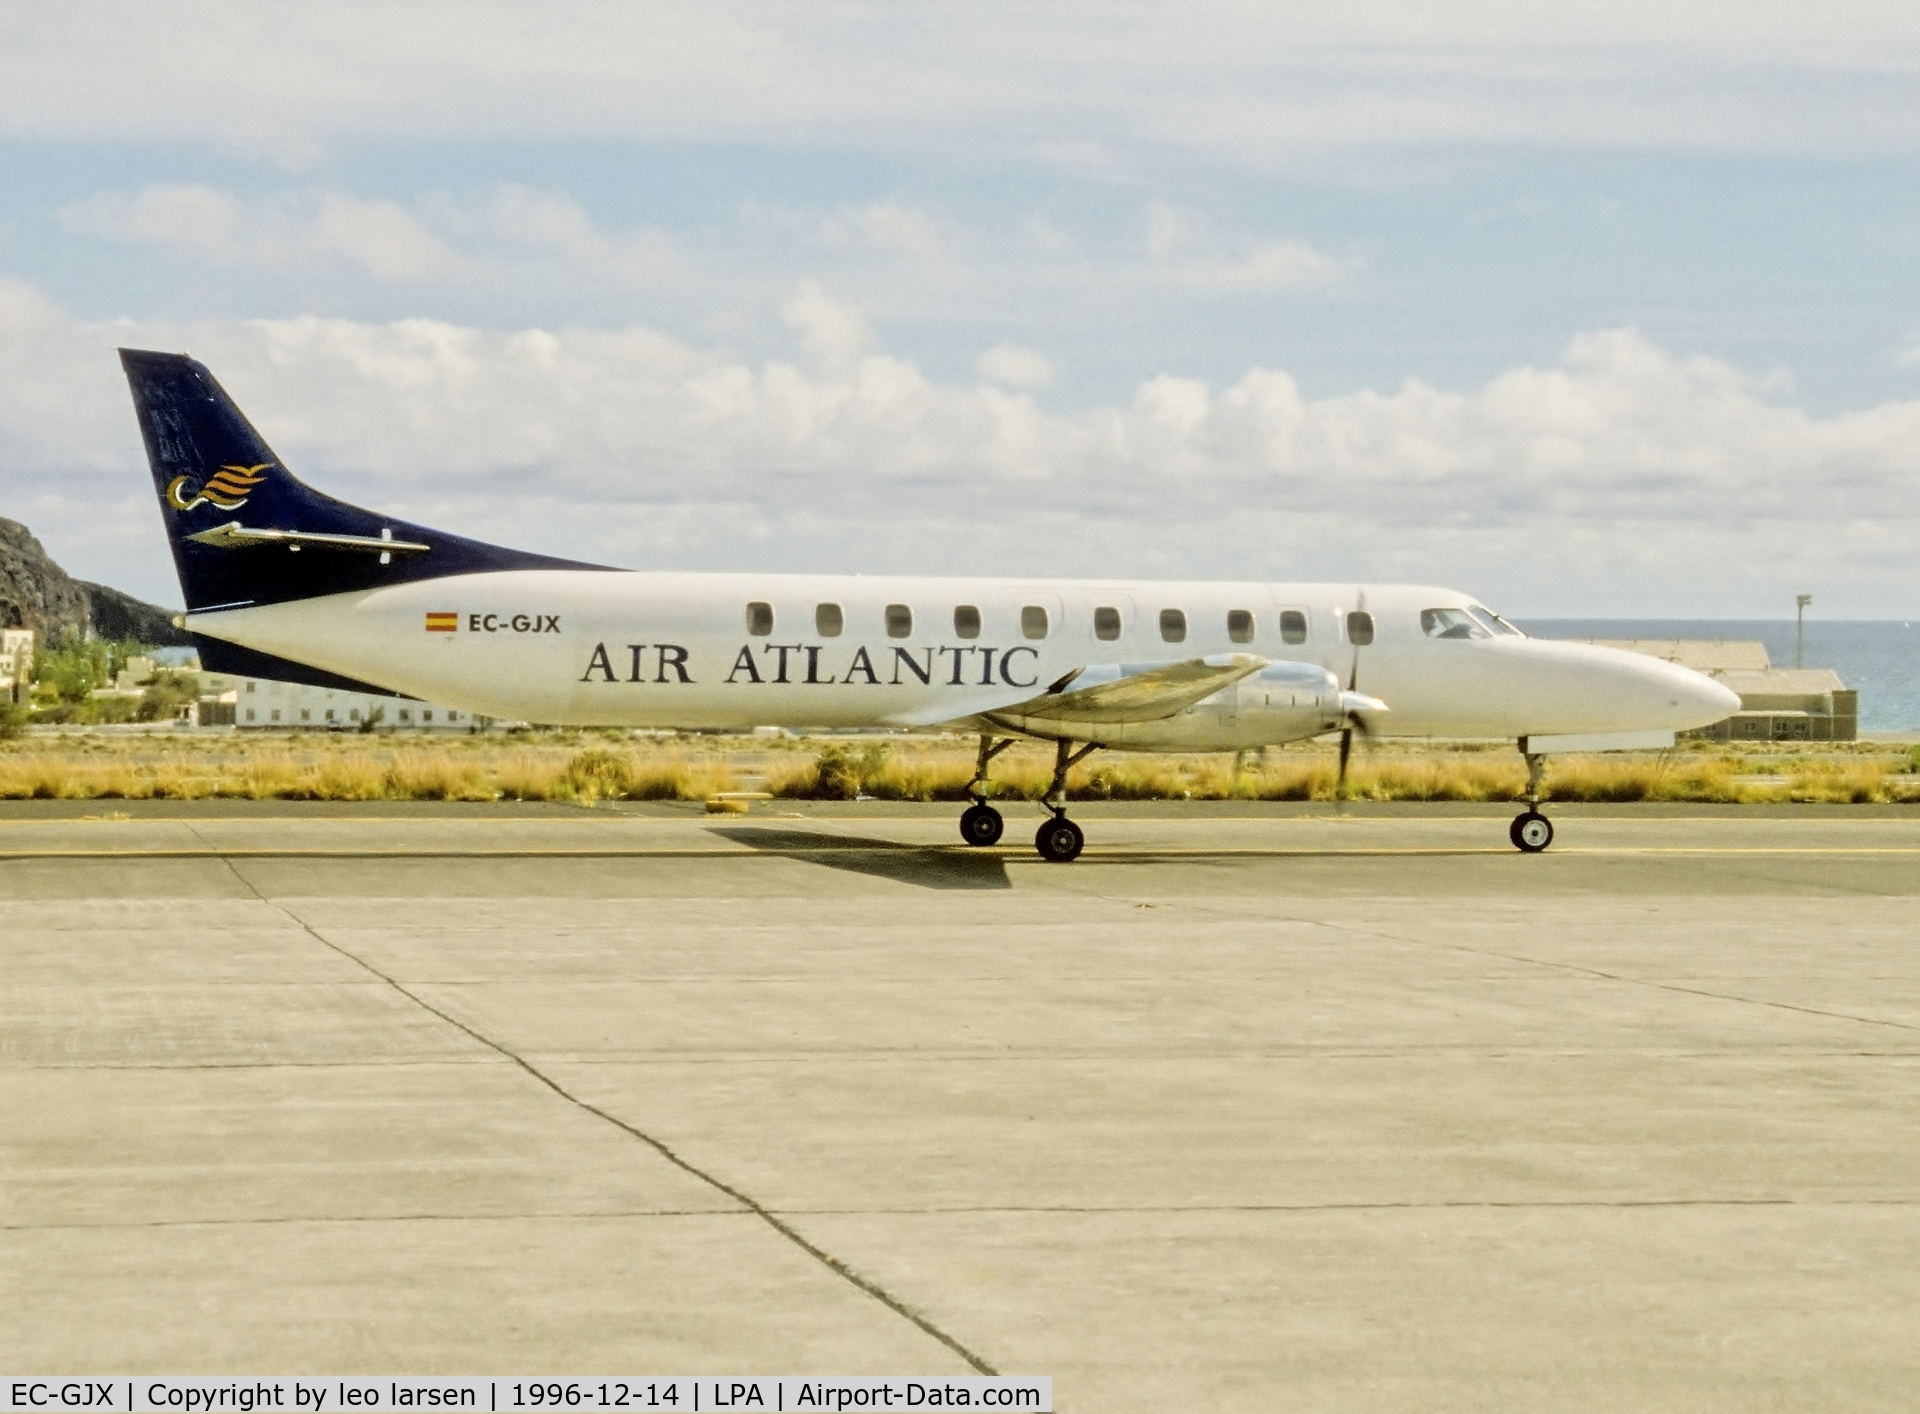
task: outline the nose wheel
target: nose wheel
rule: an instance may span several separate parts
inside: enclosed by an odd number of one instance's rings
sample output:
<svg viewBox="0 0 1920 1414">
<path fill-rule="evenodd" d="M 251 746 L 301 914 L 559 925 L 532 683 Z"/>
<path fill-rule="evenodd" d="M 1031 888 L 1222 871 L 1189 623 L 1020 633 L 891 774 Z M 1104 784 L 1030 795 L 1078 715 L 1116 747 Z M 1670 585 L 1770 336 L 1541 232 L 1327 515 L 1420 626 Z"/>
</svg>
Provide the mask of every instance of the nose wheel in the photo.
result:
<svg viewBox="0 0 1920 1414">
<path fill-rule="evenodd" d="M 1514 818 L 1510 827 L 1510 840 L 1517 849 L 1527 853 L 1539 853 L 1548 848 L 1554 838 L 1554 829 L 1550 819 L 1532 808 Z"/>
<path fill-rule="evenodd" d="M 1079 856 L 1084 846 L 1084 834 L 1077 824 L 1063 814 L 1052 817 L 1040 827 L 1035 840 L 1037 851 L 1048 862 L 1070 862 Z"/>
<path fill-rule="evenodd" d="M 993 807 L 984 803 L 976 803 L 964 812 L 960 820 L 960 830 L 962 837 L 969 846 L 986 847 L 996 844 L 1003 834 L 1004 822 L 1000 812 Z"/>
<path fill-rule="evenodd" d="M 1527 809 L 1512 821 L 1509 832 L 1511 842 L 1519 850 L 1526 853 L 1540 853 L 1548 848 L 1554 837 L 1554 825 L 1538 809 L 1546 761 L 1545 754 L 1528 751 L 1527 738 L 1521 738 L 1520 746 L 1528 767 L 1528 777 L 1526 791 Z"/>
</svg>

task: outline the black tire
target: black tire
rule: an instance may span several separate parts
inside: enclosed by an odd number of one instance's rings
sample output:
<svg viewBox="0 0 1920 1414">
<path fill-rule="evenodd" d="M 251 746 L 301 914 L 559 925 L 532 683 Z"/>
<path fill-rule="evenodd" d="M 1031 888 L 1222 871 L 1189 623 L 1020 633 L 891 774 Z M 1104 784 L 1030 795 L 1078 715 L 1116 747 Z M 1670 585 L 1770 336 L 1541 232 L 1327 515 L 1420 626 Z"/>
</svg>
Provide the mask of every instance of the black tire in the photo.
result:
<svg viewBox="0 0 1920 1414">
<path fill-rule="evenodd" d="M 1550 820 L 1536 810 L 1530 809 L 1515 817 L 1510 827 L 1510 840 L 1516 848 L 1525 853 L 1538 853 L 1547 849 L 1554 839 L 1554 829 Z"/>
<path fill-rule="evenodd" d="M 1036 836 L 1036 849 L 1047 862 L 1070 862 L 1079 856 L 1084 846 L 1084 836 L 1079 826 L 1065 816 L 1057 816 L 1042 824 Z"/>
<path fill-rule="evenodd" d="M 966 810 L 960 818 L 960 832 L 965 842 L 970 846 L 985 847 L 998 843 L 1004 830 L 1004 822 L 1000 812 L 989 805 L 977 803 Z"/>
</svg>

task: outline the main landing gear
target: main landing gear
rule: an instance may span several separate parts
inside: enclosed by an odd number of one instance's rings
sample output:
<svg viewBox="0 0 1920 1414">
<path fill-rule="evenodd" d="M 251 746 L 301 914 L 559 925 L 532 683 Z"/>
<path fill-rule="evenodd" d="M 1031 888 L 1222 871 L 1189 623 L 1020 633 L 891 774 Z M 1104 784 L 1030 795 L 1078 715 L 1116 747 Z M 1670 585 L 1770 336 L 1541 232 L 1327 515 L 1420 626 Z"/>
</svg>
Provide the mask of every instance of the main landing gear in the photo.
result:
<svg viewBox="0 0 1920 1414">
<path fill-rule="evenodd" d="M 986 847 L 998 843 L 1004 831 L 1004 821 L 999 811 L 987 803 L 988 767 L 993 758 L 1014 744 L 1015 738 L 1002 739 L 996 743 L 990 734 L 982 734 L 976 771 L 967 788 L 971 804 L 961 817 L 960 830 L 963 839 L 969 846 Z"/>
<path fill-rule="evenodd" d="M 1066 816 L 1066 776 L 1071 767 L 1101 747 L 1092 743 L 1075 752 L 1070 741 L 1057 741 L 1055 772 L 1044 802 L 1050 814 L 1035 836 L 1035 846 L 1041 857 L 1049 862 L 1069 862 L 1078 857 L 1084 846 L 1084 835 L 1080 827 Z M 983 847 L 997 844 L 1004 830 L 1004 819 L 998 810 L 986 802 L 988 767 L 992 759 L 1014 743 L 1014 737 L 996 741 L 990 734 L 982 734 L 975 775 L 969 783 L 968 794 L 972 803 L 960 818 L 960 833 L 969 846 Z"/>
<path fill-rule="evenodd" d="M 1537 809 L 1546 761 L 1544 754 L 1526 752 L 1526 743 L 1523 738 L 1521 747 L 1528 765 L 1527 799 L 1528 809 L 1514 818 L 1509 829 L 1510 840 L 1517 849 L 1527 853 L 1539 853 L 1548 848 L 1554 837 L 1554 828 L 1551 821 Z"/>
<path fill-rule="evenodd" d="M 1101 747 L 1091 743 L 1074 753 L 1071 741 L 1061 739 L 1056 742 L 1056 763 L 1053 778 L 1044 801 L 1052 816 L 1037 831 L 1035 842 L 1037 851 L 1047 862 L 1070 862 L 1079 856 L 1084 846 L 1084 836 L 1079 826 L 1066 816 L 1066 780 L 1069 769 Z"/>
</svg>

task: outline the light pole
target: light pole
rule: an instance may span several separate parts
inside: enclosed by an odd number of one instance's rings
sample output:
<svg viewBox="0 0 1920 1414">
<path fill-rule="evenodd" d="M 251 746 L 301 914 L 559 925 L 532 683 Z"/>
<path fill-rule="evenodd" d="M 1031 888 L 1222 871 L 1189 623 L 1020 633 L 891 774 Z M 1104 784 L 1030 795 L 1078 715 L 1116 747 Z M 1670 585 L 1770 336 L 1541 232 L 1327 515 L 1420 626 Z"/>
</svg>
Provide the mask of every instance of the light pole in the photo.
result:
<svg viewBox="0 0 1920 1414">
<path fill-rule="evenodd" d="M 1803 667 L 1803 628 L 1804 610 L 1812 603 L 1812 595 L 1799 593 L 1796 597 L 1796 642 L 1795 665 L 1796 669 Z"/>
</svg>

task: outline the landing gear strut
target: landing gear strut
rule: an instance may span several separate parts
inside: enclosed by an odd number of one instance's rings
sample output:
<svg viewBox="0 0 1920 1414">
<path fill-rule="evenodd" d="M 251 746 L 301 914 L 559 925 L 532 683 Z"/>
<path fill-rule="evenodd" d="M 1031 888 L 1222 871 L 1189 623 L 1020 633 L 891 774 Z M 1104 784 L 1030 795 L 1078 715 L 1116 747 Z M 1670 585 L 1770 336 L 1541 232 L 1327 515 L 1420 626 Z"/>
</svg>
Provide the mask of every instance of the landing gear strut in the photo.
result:
<svg viewBox="0 0 1920 1414">
<path fill-rule="evenodd" d="M 982 734 L 976 771 L 967 788 L 967 794 L 972 803 L 960 819 L 961 836 L 969 846 L 984 847 L 996 844 L 1002 836 L 1004 824 L 1001 814 L 987 802 L 989 762 L 996 756 L 1014 744 L 1015 738 L 1002 739 L 996 743 L 990 734 Z"/>
<path fill-rule="evenodd" d="M 1066 816 L 1066 778 L 1070 768 L 1101 747 L 1095 742 L 1074 753 L 1071 741 L 1062 739 L 1056 742 L 1056 764 L 1053 779 L 1044 801 L 1052 815 L 1038 830 L 1035 842 L 1037 851 L 1047 862 L 1070 862 L 1079 856 L 1084 846 L 1084 836 L 1079 826 Z"/>
<path fill-rule="evenodd" d="M 1555 835 L 1551 821 L 1537 809 L 1546 762 L 1545 754 L 1526 751 L 1526 741 L 1522 738 L 1521 747 L 1528 766 L 1527 795 L 1528 809 L 1515 817 L 1510 826 L 1510 840 L 1517 849 L 1527 853 L 1540 853 L 1549 847 Z"/>
</svg>

